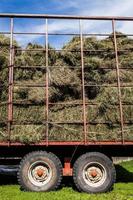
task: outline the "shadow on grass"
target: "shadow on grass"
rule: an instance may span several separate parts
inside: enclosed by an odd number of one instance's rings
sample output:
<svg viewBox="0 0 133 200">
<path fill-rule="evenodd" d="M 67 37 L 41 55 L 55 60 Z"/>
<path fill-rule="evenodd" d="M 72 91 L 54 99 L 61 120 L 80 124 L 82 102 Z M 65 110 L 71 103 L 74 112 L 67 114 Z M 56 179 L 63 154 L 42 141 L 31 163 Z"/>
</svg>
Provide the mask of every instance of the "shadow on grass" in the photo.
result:
<svg viewBox="0 0 133 200">
<path fill-rule="evenodd" d="M 116 170 L 117 178 L 116 182 L 126 183 L 133 182 L 133 173 L 130 172 L 126 169 L 120 165 L 117 165 L 115 166 Z M 18 184 L 17 177 L 16 175 L 10 175 L 12 174 L 8 175 L 0 174 L 0 185 L 14 185 Z M 62 183 L 59 189 L 63 188 L 64 187 L 71 187 L 75 190 L 77 190 L 73 181 L 73 178 L 71 177 L 63 177 Z"/>
<path fill-rule="evenodd" d="M 73 190 L 77 191 L 77 189 L 73 181 L 73 178 L 71 177 L 63 177 L 63 180 L 61 185 L 59 189 L 62 189 L 64 187 L 68 187 L 73 188 Z"/>
<path fill-rule="evenodd" d="M 117 165 L 115 166 L 116 170 L 116 175 L 117 177 L 116 182 L 121 182 L 126 183 L 133 182 L 133 172 L 130 172 L 126 169 L 120 165 Z"/>
</svg>

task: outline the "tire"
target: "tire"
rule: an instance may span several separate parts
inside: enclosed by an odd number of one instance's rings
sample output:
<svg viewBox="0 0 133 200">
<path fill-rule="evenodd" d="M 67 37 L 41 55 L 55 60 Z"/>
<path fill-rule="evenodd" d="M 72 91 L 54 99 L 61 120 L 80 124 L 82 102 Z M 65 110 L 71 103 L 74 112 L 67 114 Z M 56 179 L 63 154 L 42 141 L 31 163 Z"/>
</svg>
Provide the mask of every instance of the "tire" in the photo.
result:
<svg viewBox="0 0 133 200">
<path fill-rule="evenodd" d="M 116 173 L 115 168 L 112 161 L 106 156 L 104 154 L 96 152 L 90 152 L 92 153 L 87 153 L 79 157 L 75 163 L 74 162 L 73 173 L 73 179 L 76 186 L 79 191 L 81 191 L 89 193 L 100 193 L 110 191 L 116 179 Z"/>
<path fill-rule="evenodd" d="M 18 177 L 18 181 L 22 189 L 26 191 L 33 191 L 37 192 L 42 191 L 49 191 L 54 190 L 58 188 L 61 182 L 62 178 L 62 165 L 58 157 L 51 153 L 48 153 L 44 151 L 37 151 L 28 154 L 23 158 L 20 164 L 17 176 Z"/>
</svg>

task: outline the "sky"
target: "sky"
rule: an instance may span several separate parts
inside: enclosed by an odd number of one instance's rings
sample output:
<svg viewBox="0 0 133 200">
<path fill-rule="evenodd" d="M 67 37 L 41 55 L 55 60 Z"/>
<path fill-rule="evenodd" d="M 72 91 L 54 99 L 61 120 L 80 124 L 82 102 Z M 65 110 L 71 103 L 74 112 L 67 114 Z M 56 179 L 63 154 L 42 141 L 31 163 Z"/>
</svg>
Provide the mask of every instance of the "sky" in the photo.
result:
<svg viewBox="0 0 133 200">
<path fill-rule="evenodd" d="M 49 14 L 78 15 L 83 16 L 81 15 L 88 16 L 133 16 L 133 0 L 74 0 L 17 0 L 0 0 L 0 13 L 18 13 Z M 48 28 L 49 32 L 54 33 L 79 33 L 79 22 L 75 20 L 74 21 L 66 20 L 48 20 Z M 45 32 L 45 20 L 35 20 L 15 19 L 14 24 L 14 31 L 17 32 L 23 31 L 21 32 Z M 107 22 L 103 21 L 99 23 L 95 21 L 83 21 L 83 32 L 88 33 L 95 33 L 93 32 L 100 33 L 104 32 L 107 33 L 111 33 L 111 22 Z M 44 36 L 33 35 L 29 37 L 30 36 L 22 36 L 15 36 L 20 45 L 25 45 L 29 42 L 45 43 Z M 70 36 L 65 37 L 51 36 L 49 38 L 49 43 L 57 48 L 59 48 L 64 45 L 66 41 L 70 39 Z M 133 33 L 133 22 L 122 22 L 116 24 L 117 30 L 122 32 L 129 33 Z M 0 31 L 8 31 L 10 27 L 9 20 L 0 19 Z"/>
</svg>

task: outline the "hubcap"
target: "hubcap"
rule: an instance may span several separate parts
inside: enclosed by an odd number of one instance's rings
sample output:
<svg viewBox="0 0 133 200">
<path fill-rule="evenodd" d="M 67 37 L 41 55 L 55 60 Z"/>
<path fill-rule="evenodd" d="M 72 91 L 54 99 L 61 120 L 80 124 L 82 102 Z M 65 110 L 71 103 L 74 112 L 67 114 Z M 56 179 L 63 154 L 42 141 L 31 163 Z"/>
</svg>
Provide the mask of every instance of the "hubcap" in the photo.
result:
<svg viewBox="0 0 133 200">
<path fill-rule="evenodd" d="M 34 162 L 29 168 L 28 173 L 28 177 L 32 184 L 34 184 L 36 186 L 43 186 L 47 184 L 50 180 L 52 176 L 52 171 L 50 166 L 46 163 L 42 161 L 36 161 L 38 162 Z"/>
<path fill-rule="evenodd" d="M 89 163 L 86 165 L 85 166 L 83 170 L 83 178 L 86 183 L 90 186 L 93 187 L 97 187 L 103 184 L 107 176 L 106 170 L 105 170 L 104 166 L 99 163 L 95 162 L 94 163 L 92 162 L 90 163 Z"/>
</svg>

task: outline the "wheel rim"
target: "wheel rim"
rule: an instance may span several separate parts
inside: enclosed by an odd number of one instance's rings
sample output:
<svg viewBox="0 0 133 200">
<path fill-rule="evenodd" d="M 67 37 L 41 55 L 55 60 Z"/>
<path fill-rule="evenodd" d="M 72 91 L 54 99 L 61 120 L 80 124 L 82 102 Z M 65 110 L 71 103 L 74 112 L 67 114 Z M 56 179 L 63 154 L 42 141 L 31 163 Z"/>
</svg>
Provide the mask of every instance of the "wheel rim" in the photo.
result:
<svg viewBox="0 0 133 200">
<path fill-rule="evenodd" d="M 89 186 L 94 187 L 98 187 L 102 185 L 105 181 L 107 177 L 107 175 L 105 167 L 99 163 L 95 162 L 90 162 L 92 163 L 89 163 L 86 165 L 85 166 L 83 169 L 83 178 L 84 180 Z"/>
<path fill-rule="evenodd" d="M 32 184 L 36 185 L 34 186 L 38 186 L 40 187 L 45 185 L 51 180 L 52 174 L 52 170 L 50 166 L 49 167 L 48 163 L 41 161 L 37 161 L 35 162 L 31 165 L 30 166 L 28 172 L 28 177 Z"/>
</svg>

